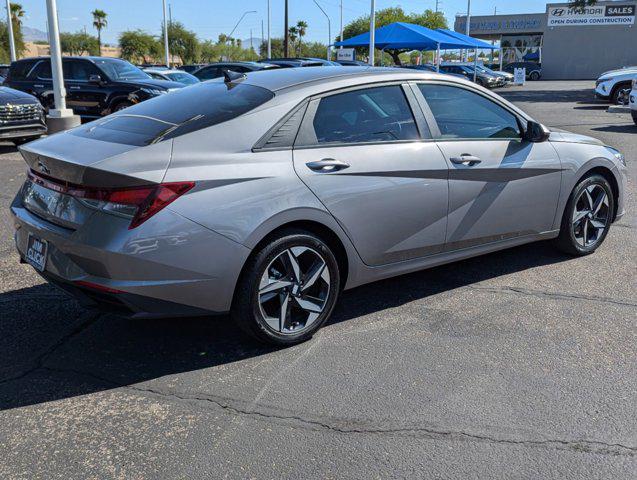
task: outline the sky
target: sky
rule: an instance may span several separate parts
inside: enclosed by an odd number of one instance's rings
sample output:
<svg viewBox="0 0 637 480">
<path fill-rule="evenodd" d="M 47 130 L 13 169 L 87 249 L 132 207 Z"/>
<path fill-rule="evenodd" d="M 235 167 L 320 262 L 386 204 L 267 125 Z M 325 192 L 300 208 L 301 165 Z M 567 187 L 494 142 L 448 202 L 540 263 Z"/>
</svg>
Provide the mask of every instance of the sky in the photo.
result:
<svg viewBox="0 0 637 480">
<path fill-rule="evenodd" d="M 194 31 L 200 39 L 216 39 L 221 32 L 228 35 L 244 12 L 253 10 L 257 12 L 248 14 L 239 25 L 234 35 L 235 38 L 248 39 L 251 32 L 253 37 L 260 38 L 262 21 L 267 35 L 267 0 L 166 0 L 171 7 L 173 20 L 182 22 L 187 28 Z M 119 32 L 138 28 L 154 34 L 159 34 L 162 20 L 162 0 L 57 0 L 60 30 L 74 32 L 86 29 L 93 32 L 91 11 L 98 7 L 108 13 L 108 27 L 102 32 L 103 42 L 116 44 Z M 291 26 L 299 20 L 305 20 L 309 24 L 305 40 L 327 42 L 328 36 L 327 20 L 312 0 L 289 0 L 289 13 Z M 475 15 L 493 14 L 495 8 L 501 14 L 544 12 L 547 1 L 539 0 L 471 0 L 471 12 Z M 18 0 L 27 14 L 23 22 L 27 26 L 46 31 L 46 0 Z M 392 6 L 400 6 L 407 12 L 423 11 L 428 8 L 435 9 L 436 0 L 376 0 L 376 10 Z M 342 0 L 344 24 L 369 12 L 371 0 Z M 340 0 L 317 0 L 330 17 L 332 38 L 340 31 Z M 440 0 L 439 4 L 452 28 L 456 13 L 466 14 L 467 0 Z M 273 37 L 283 35 L 283 10 L 284 0 L 270 0 L 272 12 L 271 30 Z"/>
</svg>

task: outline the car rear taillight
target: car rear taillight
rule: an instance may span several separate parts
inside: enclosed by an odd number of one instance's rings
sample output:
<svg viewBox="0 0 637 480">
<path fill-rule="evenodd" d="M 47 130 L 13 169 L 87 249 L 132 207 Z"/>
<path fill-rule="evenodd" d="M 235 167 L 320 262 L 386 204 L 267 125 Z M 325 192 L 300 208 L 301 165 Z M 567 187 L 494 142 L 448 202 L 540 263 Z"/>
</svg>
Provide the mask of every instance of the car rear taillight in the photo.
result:
<svg viewBox="0 0 637 480">
<path fill-rule="evenodd" d="M 28 178 L 33 182 L 49 189 L 74 197 L 93 208 L 132 219 L 128 229 L 135 228 L 150 218 L 172 202 L 190 190 L 195 186 L 195 182 L 172 182 L 131 187 L 88 187 L 61 181 L 35 172 L 31 170 Z"/>
</svg>

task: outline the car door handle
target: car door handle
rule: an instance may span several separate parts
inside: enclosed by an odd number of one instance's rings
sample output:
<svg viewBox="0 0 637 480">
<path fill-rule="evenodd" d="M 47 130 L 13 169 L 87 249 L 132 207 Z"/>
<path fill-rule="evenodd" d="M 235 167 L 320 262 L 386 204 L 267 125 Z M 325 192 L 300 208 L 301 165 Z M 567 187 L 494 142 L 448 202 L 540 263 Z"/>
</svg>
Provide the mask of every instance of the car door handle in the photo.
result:
<svg viewBox="0 0 637 480">
<path fill-rule="evenodd" d="M 460 164 L 470 166 L 472 166 L 476 164 L 481 163 L 481 158 L 477 157 L 470 154 L 462 154 L 458 157 L 450 157 L 450 161 L 455 164 Z"/>
<path fill-rule="evenodd" d="M 34 84 L 33 86 L 36 88 L 44 88 L 44 85 L 40 84 Z"/>
<path fill-rule="evenodd" d="M 81 89 L 81 87 L 79 86 L 70 86 L 70 89 L 77 90 Z"/>
<path fill-rule="evenodd" d="M 325 173 L 333 172 L 348 168 L 350 165 L 344 162 L 330 158 L 326 158 L 318 161 L 307 162 L 306 166 L 313 171 Z"/>
</svg>

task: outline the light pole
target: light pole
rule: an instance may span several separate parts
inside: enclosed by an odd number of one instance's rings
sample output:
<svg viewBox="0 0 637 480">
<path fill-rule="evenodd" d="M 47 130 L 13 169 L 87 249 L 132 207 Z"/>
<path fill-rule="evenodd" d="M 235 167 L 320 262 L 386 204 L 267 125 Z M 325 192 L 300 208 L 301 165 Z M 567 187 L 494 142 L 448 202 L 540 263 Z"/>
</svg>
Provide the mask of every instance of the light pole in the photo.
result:
<svg viewBox="0 0 637 480">
<path fill-rule="evenodd" d="M 340 0 L 340 40 L 342 43 L 343 39 L 343 0 Z M 343 47 L 341 44 L 340 48 L 342 49 Z"/>
<path fill-rule="evenodd" d="M 232 36 L 239 25 L 245 16 L 251 13 L 257 13 L 257 11 L 247 11 L 242 14 L 242 15 L 230 33 L 227 40 L 225 41 L 231 40 Z"/>
<path fill-rule="evenodd" d="M 166 66 L 170 68 L 170 56 L 169 52 L 168 31 L 168 26 L 166 8 L 166 0 L 162 0 L 163 6 L 164 33 L 165 60 Z"/>
<path fill-rule="evenodd" d="M 471 16 L 470 12 L 471 4 L 471 0 L 467 0 L 467 12 L 465 30 L 465 34 L 470 37 L 470 16 Z M 465 60 L 468 60 L 468 54 L 469 50 L 467 48 L 466 52 L 466 56 Z"/>
<path fill-rule="evenodd" d="M 289 20 L 288 0 L 285 0 L 284 11 L 284 33 L 283 48 L 284 50 L 283 55 L 287 58 L 289 54 L 289 27 L 288 20 Z"/>
<path fill-rule="evenodd" d="M 371 0 L 370 28 L 369 60 L 369 63 L 372 67 L 374 64 L 374 59 L 375 37 L 375 0 Z"/>
<path fill-rule="evenodd" d="M 271 11 L 270 0 L 267 0 L 267 58 L 271 58 Z"/>
<path fill-rule="evenodd" d="M 313 0 L 314 2 L 321 11 L 325 16 L 328 22 L 328 40 L 327 51 L 327 55 L 326 59 L 331 61 L 331 22 L 329 17 L 322 7 L 320 5 L 316 0 Z"/>
<path fill-rule="evenodd" d="M 52 78 L 55 109 L 50 109 L 47 118 L 48 132 L 53 133 L 71 128 L 80 124 L 80 117 L 73 114 L 72 110 L 66 108 L 66 103 L 65 98 L 66 94 L 63 77 L 61 51 L 60 45 L 58 24 L 56 0 L 47 0 L 47 6 L 48 26 L 51 61 Z"/>
<path fill-rule="evenodd" d="M 10 58 L 12 62 L 16 60 L 16 54 L 13 30 L 11 11 L 11 5 L 10 0 L 6 0 L 7 18 L 7 24 L 9 41 L 10 51 Z"/>
</svg>

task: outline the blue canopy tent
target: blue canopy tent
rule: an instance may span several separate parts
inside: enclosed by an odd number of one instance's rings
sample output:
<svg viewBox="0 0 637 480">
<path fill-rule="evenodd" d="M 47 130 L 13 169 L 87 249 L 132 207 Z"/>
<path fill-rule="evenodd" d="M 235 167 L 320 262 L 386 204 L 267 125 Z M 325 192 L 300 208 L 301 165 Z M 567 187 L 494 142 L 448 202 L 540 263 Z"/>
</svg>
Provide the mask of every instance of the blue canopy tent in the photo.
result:
<svg viewBox="0 0 637 480">
<path fill-rule="evenodd" d="M 402 50 L 437 50 L 439 59 L 440 49 L 460 49 L 497 48 L 489 44 L 474 38 L 444 29 L 433 30 L 419 25 L 402 22 L 395 22 L 375 30 L 375 39 L 374 46 L 382 50 L 391 49 Z M 334 44 L 335 46 L 350 47 L 367 47 L 370 43 L 370 33 L 366 32 L 356 36 Z M 437 66 L 439 70 L 439 60 Z"/>
<path fill-rule="evenodd" d="M 445 49 L 474 48 L 474 44 L 459 40 L 443 33 L 418 25 L 401 22 L 397 22 L 381 27 L 375 30 L 375 47 L 382 50 L 389 49 L 393 49 L 434 50 L 438 48 Z M 360 47 L 369 46 L 370 40 L 370 34 L 367 32 L 337 43 L 336 41 L 335 46 L 351 47 Z"/>
</svg>

